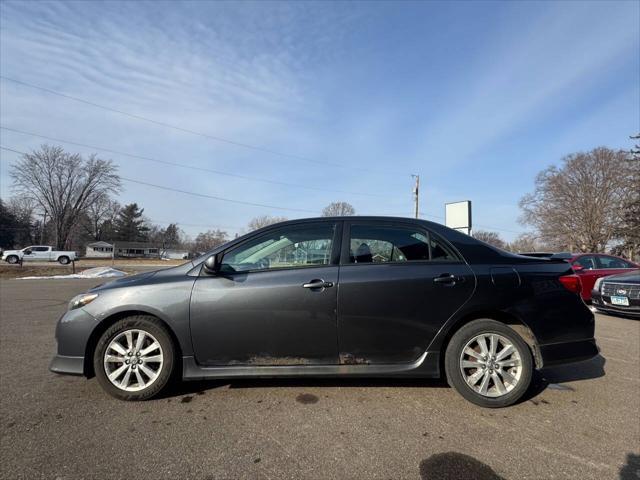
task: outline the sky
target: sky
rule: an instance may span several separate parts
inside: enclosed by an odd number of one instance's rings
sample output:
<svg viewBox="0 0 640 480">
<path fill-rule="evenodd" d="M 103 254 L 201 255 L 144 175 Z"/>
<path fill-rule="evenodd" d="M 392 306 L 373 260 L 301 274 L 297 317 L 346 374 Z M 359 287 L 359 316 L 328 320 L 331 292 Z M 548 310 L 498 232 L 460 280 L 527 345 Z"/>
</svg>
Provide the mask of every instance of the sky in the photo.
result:
<svg viewBox="0 0 640 480">
<path fill-rule="evenodd" d="M 630 149 L 629 136 L 640 132 L 640 1 L 474 2 L 24 2 L 1 1 L 0 12 L 0 143 L 11 150 L 0 150 L 0 196 L 11 197 L 10 166 L 23 153 L 47 143 L 63 146 L 67 151 L 114 160 L 124 180 L 120 203 L 138 202 L 151 220 L 163 226 L 174 221 L 189 235 L 218 227 L 232 234 L 243 231 L 251 218 L 265 214 L 295 218 L 318 216 L 331 201 L 349 201 L 360 214 L 413 216 L 412 174 L 420 175 L 420 210 L 424 218 L 444 223 L 445 202 L 472 200 L 474 229 L 497 231 L 508 242 L 529 228 L 518 223 L 520 198 L 533 189 L 536 174 L 571 153 L 602 146 Z"/>
</svg>

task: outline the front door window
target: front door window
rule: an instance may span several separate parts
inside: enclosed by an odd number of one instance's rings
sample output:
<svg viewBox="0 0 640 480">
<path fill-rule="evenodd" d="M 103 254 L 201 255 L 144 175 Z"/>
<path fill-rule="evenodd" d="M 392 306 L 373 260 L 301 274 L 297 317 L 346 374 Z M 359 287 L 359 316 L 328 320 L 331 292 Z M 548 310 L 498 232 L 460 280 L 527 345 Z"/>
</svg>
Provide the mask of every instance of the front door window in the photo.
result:
<svg viewBox="0 0 640 480">
<path fill-rule="evenodd" d="M 224 255 L 220 272 L 227 273 L 287 268 L 303 268 L 327 265 L 331 262 L 331 256 L 335 225 L 329 223 L 304 226 L 286 227 L 265 234 L 240 246 Z"/>
<path fill-rule="evenodd" d="M 582 256 L 573 262 L 573 265 L 582 267 L 585 270 L 592 270 L 597 268 L 596 262 L 596 258 L 593 256 Z"/>
</svg>

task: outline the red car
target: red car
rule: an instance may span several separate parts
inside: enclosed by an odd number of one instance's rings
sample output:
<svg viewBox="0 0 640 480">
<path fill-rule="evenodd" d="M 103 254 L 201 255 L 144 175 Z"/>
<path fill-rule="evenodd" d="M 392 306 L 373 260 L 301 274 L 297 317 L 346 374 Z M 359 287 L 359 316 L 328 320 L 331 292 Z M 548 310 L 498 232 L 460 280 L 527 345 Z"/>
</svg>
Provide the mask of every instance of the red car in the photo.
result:
<svg viewBox="0 0 640 480">
<path fill-rule="evenodd" d="M 580 278 L 582 285 L 581 295 L 584 301 L 591 302 L 591 292 L 594 286 L 595 282 L 598 278 L 621 273 L 640 268 L 640 265 L 634 263 L 616 256 L 601 254 L 595 254 L 588 253 L 584 254 L 577 254 L 567 260 L 571 265 L 574 271 Z"/>
</svg>

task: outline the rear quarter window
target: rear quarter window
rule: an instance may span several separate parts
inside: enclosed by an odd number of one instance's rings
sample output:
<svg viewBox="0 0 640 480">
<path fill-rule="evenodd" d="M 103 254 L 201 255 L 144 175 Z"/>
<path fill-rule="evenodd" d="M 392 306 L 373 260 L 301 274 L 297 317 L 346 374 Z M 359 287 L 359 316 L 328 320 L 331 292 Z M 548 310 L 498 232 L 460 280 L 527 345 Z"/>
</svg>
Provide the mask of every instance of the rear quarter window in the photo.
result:
<svg viewBox="0 0 640 480">
<path fill-rule="evenodd" d="M 621 268 L 619 269 L 630 268 L 635 268 L 633 264 L 622 259 L 614 257 L 604 256 L 598 256 L 597 260 L 600 266 L 599 268 L 608 269 L 616 269 Z"/>
</svg>

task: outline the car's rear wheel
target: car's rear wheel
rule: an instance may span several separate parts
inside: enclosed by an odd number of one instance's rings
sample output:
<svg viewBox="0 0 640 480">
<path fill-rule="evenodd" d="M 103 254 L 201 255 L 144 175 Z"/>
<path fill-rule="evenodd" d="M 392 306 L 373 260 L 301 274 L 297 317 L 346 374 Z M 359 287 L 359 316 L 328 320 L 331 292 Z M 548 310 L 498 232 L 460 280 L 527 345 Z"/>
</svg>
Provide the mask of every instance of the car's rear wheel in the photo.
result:
<svg viewBox="0 0 640 480">
<path fill-rule="evenodd" d="M 105 331 L 99 340 L 93 356 L 94 371 L 101 386 L 111 395 L 122 400 L 146 400 L 158 394 L 171 381 L 175 359 L 175 349 L 169 333 L 160 321 L 150 316 L 138 315 L 121 319 Z"/>
<path fill-rule="evenodd" d="M 11 255 L 7 257 L 6 261 L 10 264 L 14 264 L 18 263 L 19 259 L 16 255 Z"/>
<path fill-rule="evenodd" d="M 530 349 L 524 340 L 515 331 L 505 324 L 489 319 L 480 319 L 468 323 L 455 333 L 448 344 L 445 356 L 445 368 L 448 382 L 454 388 L 467 400 L 484 407 L 502 407 L 510 405 L 519 400 L 529 387 L 533 372 L 533 361 Z"/>
<path fill-rule="evenodd" d="M 63 265 L 66 265 L 70 263 L 70 261 L 69 257 L 65 256 L 61 256 L 60 258 L 59 256 L 58 262 Z"/>
</svg>

